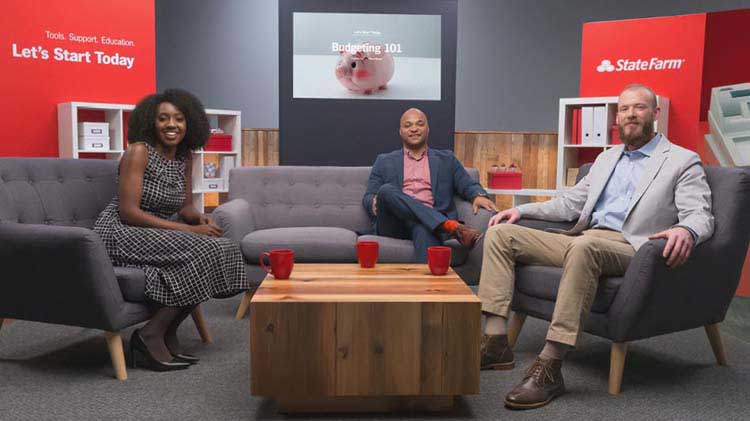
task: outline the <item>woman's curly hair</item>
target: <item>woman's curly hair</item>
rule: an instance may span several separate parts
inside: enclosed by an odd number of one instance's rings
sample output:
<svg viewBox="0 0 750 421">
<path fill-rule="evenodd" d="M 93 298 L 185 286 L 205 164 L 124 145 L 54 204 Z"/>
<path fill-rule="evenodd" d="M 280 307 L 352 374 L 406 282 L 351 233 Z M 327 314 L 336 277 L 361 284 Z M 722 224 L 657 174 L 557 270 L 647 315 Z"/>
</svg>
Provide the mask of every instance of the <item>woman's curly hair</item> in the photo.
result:
<svg viewBox="0 0 750 421">
<path fill-rule="evenodd" d="M 177 156 L 183 158 L 189 156 L 190 152 L 202 148 L 208 140 L 210 133 L 210 124 L 203 105 L 196 96 L 184 90 L 178 89 L 168 89 L 161 93 L 151 94 L 140 100 L 131 114 L 128 123 L 128 142 L 138 142 L 142 141 L 154 146 L 158 139 L 155 124 L 157 118 L 158 108 L 161 103 L 168 102 L 172 104 L 182 112 L 186 121 L 186 132 L 184 138 L 177 148 Z"/>
</svg>

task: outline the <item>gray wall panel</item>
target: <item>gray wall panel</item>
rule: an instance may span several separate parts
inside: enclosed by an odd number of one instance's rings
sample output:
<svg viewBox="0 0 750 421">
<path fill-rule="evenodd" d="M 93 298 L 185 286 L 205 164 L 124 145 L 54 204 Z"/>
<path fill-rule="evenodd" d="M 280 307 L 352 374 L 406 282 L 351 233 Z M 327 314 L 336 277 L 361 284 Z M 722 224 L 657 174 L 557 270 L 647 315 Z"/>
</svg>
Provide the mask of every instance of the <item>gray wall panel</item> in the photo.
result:
<svg viewBox="0 0 750 421">
<path fill-rule="evenodd" d="M 157 89 L 161 90 L 172 87 L 180 87 L 197 94 L 208 108 L 238 109 L 242 111 L 242 126 L 246 128 L 278 128 L 278 2 L 274 0 L 156 0 L 156 49 Z"/>
</svg>

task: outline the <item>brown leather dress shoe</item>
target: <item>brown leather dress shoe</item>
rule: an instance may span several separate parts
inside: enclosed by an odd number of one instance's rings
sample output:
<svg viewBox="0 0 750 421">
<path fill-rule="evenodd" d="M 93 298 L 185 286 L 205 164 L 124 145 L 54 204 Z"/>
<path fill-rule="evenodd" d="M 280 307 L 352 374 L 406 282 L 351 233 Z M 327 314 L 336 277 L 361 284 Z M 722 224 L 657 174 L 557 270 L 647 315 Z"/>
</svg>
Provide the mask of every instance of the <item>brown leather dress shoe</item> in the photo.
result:
<svg viewBox="0 0 750 421">
<path fill-rule="evenodd" d="M 463 224 L 459 224 L 453 232 L 452 235 L 463 246 L 468 248 L 472 248 L 481 237 L 481 233 L 474 229 Z"/>
<path fill-rule="evenodd" d="M 562 360 L 550 359 L 544 359 L 538 356 L 536 360 L 528 369 L 522 382 L 515 387 L 511 392 L 506 395 L 505 402 L 506 406 L 513 409 L 528 409 L 537 408 L 546 405 L 553 399 L 561 395 L 565 392 L 565 387 L 561 371 Z"/>
<path fill-rule="evenodd" d="M 482 335 L 481 345 L 480 346 L 481 355 L 480 370 L 508 370 L 514 368 L 515 364 L 514 360 L 514 356 L 508 342 L 507 335 Z"/>
</svg>

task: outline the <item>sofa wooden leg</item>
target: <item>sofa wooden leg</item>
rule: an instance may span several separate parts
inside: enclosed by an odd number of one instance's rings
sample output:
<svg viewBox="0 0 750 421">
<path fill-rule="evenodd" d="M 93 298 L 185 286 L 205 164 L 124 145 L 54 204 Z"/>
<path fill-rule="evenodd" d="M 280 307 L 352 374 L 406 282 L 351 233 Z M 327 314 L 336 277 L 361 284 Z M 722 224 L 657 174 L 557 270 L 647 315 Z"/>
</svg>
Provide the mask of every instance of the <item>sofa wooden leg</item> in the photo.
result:
<svg viewBox="0 0 750 421">
<path fill-rule="evenodd" d="M 613 395 L 618 395 L 621 390 L 622 379 L 627 352 L 628 344 L 627 342 L 622 342 L 620 343 L 612 343 L 611 350 L 611 356 L 609 380 L 609 393 Z"/>
<path fill-rule="evenodd" d="M 202 311 L 202 310 L 199 304 L 192 312 L 191 315 L 199 333 L 202 342 L 208 344 L 212 343 L 212 337 Z"/>
<path fill-rule="evenodd" d="M 514 346 L 516 342 L 527 316 L 525 314 L 514 312 L 511 318 L 508 328 L 508 342 L 511 348 Z"/>
<path fill-rule="evenodd" d="M 112 332 L 106 331 L 105 336 L 112 362 L 113 367 L 115 372 L 115 376 L 117 379 L 122 381 L 127 380 L 127 376 L 126 365 L 121 336 L 119 332 Z"/>
<path fill-rule="evenodd" d="M 249 307 L 251 299 L 254 294 L 250 291 L 246 291 L 243 295 L 242 300 L 238 308 L 235 318 L 239 320 L 243 319 Z"/>
<path fill-rule="evenodd" d="M 727 360 L 725 351 L 719 327 L 719 323 L 710 325 L 706 325 L 705 329 L 718 365 L 727 365 Z"/>
</svg>

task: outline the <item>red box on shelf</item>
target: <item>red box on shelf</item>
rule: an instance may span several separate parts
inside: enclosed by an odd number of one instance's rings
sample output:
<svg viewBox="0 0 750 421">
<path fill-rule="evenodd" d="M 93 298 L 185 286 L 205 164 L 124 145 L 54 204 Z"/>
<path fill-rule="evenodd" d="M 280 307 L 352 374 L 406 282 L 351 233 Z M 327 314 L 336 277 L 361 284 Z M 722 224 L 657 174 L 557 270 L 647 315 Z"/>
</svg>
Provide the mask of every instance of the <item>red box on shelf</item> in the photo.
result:
<svg viewBox="0 0 750 421">
<path fill-rule="evenodd" d="M 488 180 L 489 188 L 494 189 L 522 189 L 522 172 L 502 171 L 490 171 L 488 174 Z"/>
<path fill-rule="evenodd" d="M 232 151 L 232 135 L 224 134 L 211 134 L 208 141 L 204 147 L 204 151 L 216 151 L 227 152 Z"/>
</svg>

